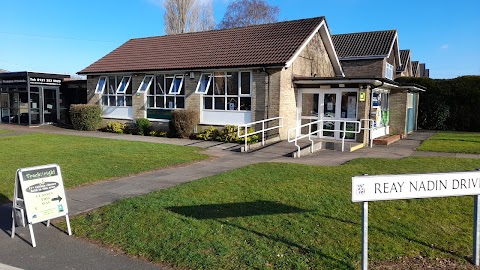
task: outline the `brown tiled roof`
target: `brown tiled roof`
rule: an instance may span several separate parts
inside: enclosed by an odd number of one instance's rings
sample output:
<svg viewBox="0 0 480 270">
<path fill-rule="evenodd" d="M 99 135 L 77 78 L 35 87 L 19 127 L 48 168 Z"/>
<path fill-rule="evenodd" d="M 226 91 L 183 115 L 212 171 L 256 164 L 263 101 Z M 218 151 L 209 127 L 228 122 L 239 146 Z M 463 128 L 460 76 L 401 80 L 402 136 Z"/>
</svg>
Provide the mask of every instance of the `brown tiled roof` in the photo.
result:
<svg viewBox="0 0 480 270">
<path fill-rule="evenodd" d="M 340 59 L 344 58 L 359 57 L 386 56 L 389 54 L 396 36 L 396 30 L 387 30 L 385 31 L 380 31 L 355 33 L 332 35 L 332 38 L 335 48 Z"/>
<path fill-rule="evenodd" d="M 131 71 L 199 69 L 210 68 L 284 65 L 291 58 L 304 42 L 325 19 L 321 17 L 238 28 L 162 36 L 145 38 L 132 39 L 78 73 L 80 74 L 110 72 Z"/>
<path fill-rule="evenodd" d="M 412 68 L 413 76 L 416 76 L 417 74 L 417 73 L 419 66 L 419 61 L 412 61 Z"/>
<path fill-rule="evenodd" d="M 400 52 L 401 66 L 399 66 L 397 67 L 397 71 L 404 71 L 406 67 L 407 63 L 408 60 L 409 62 L 410 56 L 410 50 L 400 50 Z"/>
</svg>

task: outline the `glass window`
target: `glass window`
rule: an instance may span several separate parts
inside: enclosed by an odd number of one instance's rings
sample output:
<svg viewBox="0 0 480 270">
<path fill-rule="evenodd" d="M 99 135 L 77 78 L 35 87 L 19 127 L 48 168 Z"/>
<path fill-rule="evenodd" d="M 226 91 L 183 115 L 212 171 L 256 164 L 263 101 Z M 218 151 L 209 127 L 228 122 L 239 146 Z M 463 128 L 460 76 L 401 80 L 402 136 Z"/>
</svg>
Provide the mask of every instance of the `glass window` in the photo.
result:
<svg viewBox="0 0 480 270">
<path fill-rule="evenodd" d="M 250 95 L 251 93 L 251 73 L 249 72 L 241 72 L 241 94 L 244 95 Z"/>
<path fill-rule="evenodd" d="M 96 89 L 95 92 L 97 94 L 102 94 L 105 88 L 106 83 L 107 79 L 107 77 L 103 76 L 101 77 L 100 77 L 97 83 Z"/>
<path fill-rule="evenodd" d="M 150 89 L 152 82 L 154 78 L 154 76 L 150 75 L 146 75 L 144 78 L 137 91 L 139 93 L 143 93 Z"/>
<path fill-rule="evenodd" d="M 386 63 L 386 67 L 385 76 L 387 79 L 393 80 L 393 65 L 392 65 L 388 63 Z"/>
<path fill-rule="evenodd" d="M 211 83 L 212 78 L 212 74 L 205 73 L 200 76 L 200 79 L 197 85 L 197 87 L 195 93 L 200 94 L 205 94 L 209 88 Z"/>
<path fill-rule="evenodd" d="M 357 93 L 355 92 L 344 92 L 342 93 L 341 104 L 341 118 L 347 118 L 356 119 L 357 103 Z"/>
<path fill-rule="evenodd" d="M 184 75 L 174 75 L 174 76 L 171 80 L 171 84 L 169 90 L 169 94 L 180 94 L 180 93 L 182 89 L 184 79 Z M 169 80 L 170 82 L 170 79 Z"/>
<path fill-rule="evenodd" d="M 129 76 L 124 76 L 121 80 L 117 88 L 117 93 L 125 93 L 130 83 L 131 77 Z"/>
<path fill-rule="evenodd" d="M 147 94 L 147 118 L 156 119 L 171 119 L 171 110 L 182 108 L 185 108 L 185 98 L 184 94 L 185 92 L 184 75 L 160 74 L 161 75 L 152 76 L 153 81 L 151 85 L 150 89 L 146 90 Z M 168 92 L 164 90 L 168 88 Z"/>
<path fill-rule="evenodd" d="M 246 111 L 251 111 L 251 72 L 216 72 L 214 73 L 205 73 L 200 76 L 200 80 L 197 85 L 196 93 L 203 94 L 203 109 L 208 110 Z"/>
</svg>

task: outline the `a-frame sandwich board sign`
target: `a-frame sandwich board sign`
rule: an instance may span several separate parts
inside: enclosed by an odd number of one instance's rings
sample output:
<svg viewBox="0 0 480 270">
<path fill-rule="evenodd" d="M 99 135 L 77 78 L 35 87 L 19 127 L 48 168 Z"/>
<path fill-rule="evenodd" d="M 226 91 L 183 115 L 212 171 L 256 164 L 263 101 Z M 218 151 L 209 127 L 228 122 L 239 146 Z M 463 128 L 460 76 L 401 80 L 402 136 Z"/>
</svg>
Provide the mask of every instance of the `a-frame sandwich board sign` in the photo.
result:
<svg viewBox="0 0 480 270">
<path fill-rule="evenodd" d="M 29 227 L 32 242 L 32 246 L 36 247 L 35 239 L 32 225 L 36 223 L 47 221 L 47 227 L 52 219 L 65 216 L 69 235 L 72 235 L 69 219 L 67 202 L 61 172 L 60 167 L 56 164 L 55 164 L 18 169 L 16 173 L 14 195 L 12 211 L 12 232 L 11 237 L 13 238 L 15 234 L 15 229 L 16 225 L 25 226 L 26 222 Z"/>
</svg>

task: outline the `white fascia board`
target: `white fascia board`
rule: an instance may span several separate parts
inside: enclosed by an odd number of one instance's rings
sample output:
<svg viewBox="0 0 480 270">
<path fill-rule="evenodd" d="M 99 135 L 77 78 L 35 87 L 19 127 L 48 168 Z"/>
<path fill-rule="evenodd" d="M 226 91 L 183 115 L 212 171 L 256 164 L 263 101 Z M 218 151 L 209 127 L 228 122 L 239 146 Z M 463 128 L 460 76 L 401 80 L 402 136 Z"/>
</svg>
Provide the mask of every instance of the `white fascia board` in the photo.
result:
<svg viewBox="0 0 480 270">
<path fill-rule="evenodd" d="M 401 65 L 400 52 L 398 38 L 398 32 L 396 31 L 395 35 L 394 40 L 391 45 L 390 48 L 388 56 L 387 54 L 387 59 L 389 58 L 393 50 L 397 51 L 396 52 L 396 57 L 397 63 L 400 63 Z"/>
<path fill-rule="evenodd" d="M 386 58 L 389 56 L 387 55 L 375 55 L 371 56 L 362 56 L 346 57 L 340 58 L 340 61 L 359 60 L 382 59 Z"/>
<path fill-rule="evenodd" d="M 315 29 L 311 34 L 304 42 L 290 59 L 285 63 L 285 68 L 289 68 L 300 54 L 306 47 L 314 37 L 319 31 L 323 42 L 325 45 L 326 49 L 334 68 L 336 75 L 344 77 L 343 69 L 341 67 L 339 59 L 333 46 L 333 43 L 329 34 L 326 28 L 325 20 L 323 20 Z M 325 43 L 325 37 L 329 41 Z"/>
</svg>

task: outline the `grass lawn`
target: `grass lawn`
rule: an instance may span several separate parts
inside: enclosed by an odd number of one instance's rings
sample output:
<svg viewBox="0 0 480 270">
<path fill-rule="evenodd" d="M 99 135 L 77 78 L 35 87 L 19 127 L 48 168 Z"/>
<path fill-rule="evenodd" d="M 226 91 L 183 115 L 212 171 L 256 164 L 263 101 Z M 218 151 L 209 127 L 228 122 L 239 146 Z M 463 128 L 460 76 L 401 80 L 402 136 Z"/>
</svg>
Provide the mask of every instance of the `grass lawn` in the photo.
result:
<svg viewBox="0 0 480 270">
<path fill-rule="evenodd" d="M 10 130 L 0 129 L 0 134 L 3 134 L 13 132 Z"/>
<path fill-rule="evenodd" d="M 446 152 L 455 153 L 459 153 L 480 154 L 480 133 L 466 132 L 438 132 L 429 139 L 423 142 L 417 150 L 423 151 Z"/>
<path fill-rule="evenodd" d="M 372 175 L 384 174 L 457 171 L 471 170 L 480 167 L 480 159 L 430 158 L 411 157 L 399 160 L 383 159 L 359 159 L 342 166 L 326 167 L 278 163 L 268 163 L 258 164 L 143 196 L 123 200 L 92 212 L 75 217 L 72 221 L 73 234 L 120 249 L 131 255 L 144 257 L 151 261 L 188 269 L 359 269 L 361 257 L 361 203 L 351 203 L 351 177 L 365 173 Z M 369 258 L 371 263 L 393 260 L 404 257 L 448 258 L 460 264 L 468 264 L 468 258 L 472 253 L 472 229 L 473 197 L 451 197 L 447 198 L 374 202 L 369 205 Z"/>
<path fill-rule="evenodd" d="M 0 147 L 1 151 L 0 160 L 0 202 L 5 202 L 13 197 L 15 175 L 16 169 L 54 163 L 60 164 L 65 187 L 71 187 L 106 179 L 130 175 L 146 171 L 204 159 L 209 156 L 199 153 L 200 148 L 137 142 L 73 136 L 42 134 L 27 134 L 15 136 L 0 137 Z"/>
</svg>

